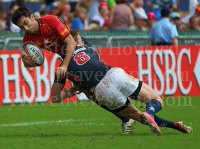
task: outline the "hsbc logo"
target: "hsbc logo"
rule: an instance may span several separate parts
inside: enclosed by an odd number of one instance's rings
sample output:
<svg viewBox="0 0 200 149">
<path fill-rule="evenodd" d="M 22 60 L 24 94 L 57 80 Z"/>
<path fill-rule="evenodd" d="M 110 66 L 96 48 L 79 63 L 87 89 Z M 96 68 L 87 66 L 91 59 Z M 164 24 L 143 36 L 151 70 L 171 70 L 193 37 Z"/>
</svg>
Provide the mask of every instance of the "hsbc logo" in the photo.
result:
<svg viewBox="0 0 200 149">
<path fill-rule="evenodd" d="M 177 53 L 170 49 L 166 49 L 160 50 L 159 49 L 153 50 L 147 50 L 143 51 L 143 50 L 136 51 L 136 54 L 138 58 L 138 75 L 139 79 L 143 80 L 144 76 L 148 77 L 147 82 L 148 80 L 148 85 L 152 87 L 153 85 L 154 90 L 160 95 L 174 95 L 177 91 L 179 87 L 181 94 L 185 95 L 189 94 L 192 88 L 192 84 L 194 83 L 194 74 L 195 76 L 199 86 L 200 84 L 200 55 L 199 53 L 196 61 L 192 60 L 192 56 L 191 52 L 192 52 L 190 48 L 183 48 Z M 146 63 L 146 68 L 143 67 L 144 63 Z M 191 70 L 191 67 L 193 71 L 189 71 Z M 188 83 L 183 83 L 183 82 L 187 82 Z M 145 60 L 144 56 L 146 56 Z M 182 70 L 184 67 L 184 71 Z"/>
</svg>

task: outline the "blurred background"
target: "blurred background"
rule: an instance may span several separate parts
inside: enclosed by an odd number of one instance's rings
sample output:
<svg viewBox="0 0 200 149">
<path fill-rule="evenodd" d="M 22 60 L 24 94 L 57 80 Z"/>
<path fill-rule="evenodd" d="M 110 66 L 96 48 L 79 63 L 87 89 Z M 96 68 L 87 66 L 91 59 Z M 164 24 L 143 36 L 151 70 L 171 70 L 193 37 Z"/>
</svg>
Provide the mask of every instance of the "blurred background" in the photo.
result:
<svg viewBox="0 0 200 149">
<path fill-rule="evenodd" d="M 22 43 L 23 33 L 20 29 L 11 22 L 11 15 L 19 6 L 27 6 L 32 10 L 36 18 L 46 15 L 53 15 L 57 16 L 62 20 L 64 24 L 72 29 L 77 29 L 81 30 L 81 35 L 88 39 L 93 46 L 104 47 L 141 46 L 146 46 L 151 44 L 149 35 L 152 29 L 153 24 L 162 19 L 161 12 L 162 8 L 167 8 L 170 12 L 170 18 L 171 23 L 175 24 L 178 32 L 178 45 L 199 45 L 200 29 L 200 3 L 196 0 L 56 0 L 0 0 L 0 49 L 4 50 L 7 49 L 20 49 Z"/>
</svg>

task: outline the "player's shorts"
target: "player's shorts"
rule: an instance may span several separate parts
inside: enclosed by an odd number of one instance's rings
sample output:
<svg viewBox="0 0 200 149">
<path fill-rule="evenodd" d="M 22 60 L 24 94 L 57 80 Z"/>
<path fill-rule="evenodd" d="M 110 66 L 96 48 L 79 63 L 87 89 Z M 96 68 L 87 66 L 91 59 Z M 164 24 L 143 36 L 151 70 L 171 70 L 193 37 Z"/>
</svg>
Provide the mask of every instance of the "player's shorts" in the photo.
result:
<svg viewBox="0 0 200 149">
<path fill-rule="evenodd" d="M 139 93 L 142 85 L 142 82 L 132 76 L 125 73 L 123 69 L 119 68 L 111 68 L 106 74 L 103 79 L 99 82 L 95 88 L 94 93 L 96 97 L 97 102 L 105 106 L 109 109 L 114 112 L 118 112 L 126 108 L 130 102 L 127 98 L 131 95 L 136 95 L 136 97 Z"/>
</svg>

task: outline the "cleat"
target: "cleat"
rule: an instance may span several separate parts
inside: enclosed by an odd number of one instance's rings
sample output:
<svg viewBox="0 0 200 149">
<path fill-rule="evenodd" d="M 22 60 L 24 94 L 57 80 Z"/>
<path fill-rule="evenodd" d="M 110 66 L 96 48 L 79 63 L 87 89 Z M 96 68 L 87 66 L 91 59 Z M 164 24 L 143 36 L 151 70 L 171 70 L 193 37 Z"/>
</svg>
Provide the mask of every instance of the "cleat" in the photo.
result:
<svg viewBox="0 0 200 149">
<path fill-rule="evenodd" d="M 162 133 L 159 127 L 155 121 L 153 117 L 146 112 L 142 112 L 140 115 L 141 123 L 146 125 L 150 126 L 151 131 L 155 134 L 159 135 L 163 134 Z"/>
<path fill-rule="evenodd" d="M 184 122 L 180 121 L 181 122 L 177 122 L 174 124 L 177 130 L 182 132 L 185 133 L 193 133 L 194 131 L 191 126 L 186 126 Z"/>
<path fill-rule="evenodd" d="M 130 130 L 133 124 L 137 122 L 136 121 L 131 119 L 127 122 L 126 123 L 122 123 L 122 134 L 129 134 L 130 132 Z"/>
</svg>

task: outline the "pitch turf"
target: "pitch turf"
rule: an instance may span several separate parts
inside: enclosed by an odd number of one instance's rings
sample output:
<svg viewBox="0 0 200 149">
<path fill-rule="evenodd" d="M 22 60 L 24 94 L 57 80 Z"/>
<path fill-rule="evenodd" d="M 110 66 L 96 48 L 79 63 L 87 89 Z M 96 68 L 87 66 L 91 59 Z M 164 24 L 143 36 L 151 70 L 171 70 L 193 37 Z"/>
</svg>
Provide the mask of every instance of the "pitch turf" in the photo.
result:
<svg viewBox="0 0 200 149">
<path fill-rule="evenodd" d="M 184 97 L 180 98 L 164 98 L 165 106 L 158 114 L 158 116 L 174 121 L 182 120 L 193 127 L 195 132 L 192 134 L 184 134 L 172 129 L 165 128 L 161 128 L 163 132 L 162 136 L 157 136 L 151 133 L 149 127 L 137 123 L 134 125 L 135 129 L 133 129 L 129 135 L 121 135 L 121 122 L 117 117 L 94 104 L 90 101 L 84 101 L 73 103 L 44 104 L 40 103 L 35 104 L 15 105 L 14 106 L 6 105 L 0 107 L 0 149 L 20 149 L 24 148 L 39 149 L 39 148 L 46 149 L 77 149 L 100 149 L 98 148 L 107 149 L 131 149 L 129 148 L 141 149 L 198 149 L 200 145 L 200 134 L 199 136 L 200 126 L 199 118 L 200 112 L 200 97 Z M 141 111 L 145 109 L 144 105 L 134 101 L 132 101 Z"/>
</svg>

